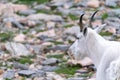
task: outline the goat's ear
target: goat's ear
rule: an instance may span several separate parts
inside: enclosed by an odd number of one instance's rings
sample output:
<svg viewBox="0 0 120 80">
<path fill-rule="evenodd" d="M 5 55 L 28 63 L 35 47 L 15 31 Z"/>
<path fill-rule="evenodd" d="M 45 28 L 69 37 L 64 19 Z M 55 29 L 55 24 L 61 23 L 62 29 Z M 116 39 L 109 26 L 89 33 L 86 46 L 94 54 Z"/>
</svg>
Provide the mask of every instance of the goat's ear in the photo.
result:
<svg viewBox="0 0 120 80">
<path fill-rule="evenodd" d="M 86 36 L 87 34 L 87 28 L 86 26 L 83 30 L 83 35 Z"/>
<path fill-rule="evenodd" d="M 102 29 L 107 25 L 105 24 L 103 24 L 94 29 L 97 33 L 100 33 Z"/>
</svg>

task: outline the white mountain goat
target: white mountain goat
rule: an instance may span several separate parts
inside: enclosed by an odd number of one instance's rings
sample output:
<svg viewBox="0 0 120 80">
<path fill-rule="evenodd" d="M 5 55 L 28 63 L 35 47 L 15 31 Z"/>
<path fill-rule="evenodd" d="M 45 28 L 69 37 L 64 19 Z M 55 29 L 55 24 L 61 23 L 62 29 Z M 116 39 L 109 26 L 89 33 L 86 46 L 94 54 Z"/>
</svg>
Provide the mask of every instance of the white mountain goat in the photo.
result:
<svg viewBox="0 0 120 80">
<path fill-rule="evenodd" d="M 105 25 L 106 24 L 104 24 L 100 26 L 99 26 L 93 30 L 92 28 L 89 28 L 92 27 L 91 23 L 94 16 L 97 12 L 97 10 L 92 16 L 90 20 L 89 27 L 84 27 L 83 26 L 82 22 L 82 18 L 84 14 L 82 14 L 79 21 L 80 27 L 80 32 L 78 36 L 77 36 L 78 38 L 71 46 L 68 51 L 68 53 L 73 59 L 77 59 L 77 60 L 81 59 L 85 57 L 87 57 L 91 58 L 94 64 L 97 69 L 96 80 L 120 80 L 120 43 L 116 41 L 110 41 L 106 40 L 101 36 L 98 34 Z"/>
</svg>

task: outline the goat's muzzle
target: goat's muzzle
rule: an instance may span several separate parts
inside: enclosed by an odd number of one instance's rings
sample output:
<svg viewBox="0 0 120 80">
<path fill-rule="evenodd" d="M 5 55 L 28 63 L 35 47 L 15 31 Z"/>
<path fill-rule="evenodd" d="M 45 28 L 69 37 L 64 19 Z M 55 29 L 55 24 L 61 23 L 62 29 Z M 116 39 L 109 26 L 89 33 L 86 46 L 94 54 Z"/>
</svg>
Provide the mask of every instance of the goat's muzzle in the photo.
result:
<svg viewBox="0 0 120 80">
<path fill-rule="evenodd" d="M 67 52 L 69 57 L 72 59 L 75 59 L 73 53 L 72 55 L 72 51 L 69 49 Z"/>
</svg>

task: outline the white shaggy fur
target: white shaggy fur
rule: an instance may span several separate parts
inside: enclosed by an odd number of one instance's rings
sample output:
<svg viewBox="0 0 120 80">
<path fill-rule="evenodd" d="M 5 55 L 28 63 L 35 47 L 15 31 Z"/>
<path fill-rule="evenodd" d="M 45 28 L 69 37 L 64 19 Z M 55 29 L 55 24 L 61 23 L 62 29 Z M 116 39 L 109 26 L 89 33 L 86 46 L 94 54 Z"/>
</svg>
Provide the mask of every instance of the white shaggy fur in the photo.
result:
<svg viewBox="0 0 120 80">
<path fill-rule="evenodd" d="M 72 54 L 74 58 L 78 60 L 79 59 L 83 58 L 85 56 L 90 57 L 95 65 L 97 69 L 97 71 L 96 80 L 120 80 L 120 43 L 115 41 L 110 41 L 106 40 L 96 32 L 96 30 L 90 29 L 92 28 L 87 28 L 87 30 L 86 35 L 83 35 L 83 33 L 80 33 L 79 39 L 75 41 L 71 47 L 70 47 L 68 52 L 71 56 Z M 103 26 L 99 26 L 97 29 L 98 32 L 99 31 L 101 30 Z"/>
</svg>

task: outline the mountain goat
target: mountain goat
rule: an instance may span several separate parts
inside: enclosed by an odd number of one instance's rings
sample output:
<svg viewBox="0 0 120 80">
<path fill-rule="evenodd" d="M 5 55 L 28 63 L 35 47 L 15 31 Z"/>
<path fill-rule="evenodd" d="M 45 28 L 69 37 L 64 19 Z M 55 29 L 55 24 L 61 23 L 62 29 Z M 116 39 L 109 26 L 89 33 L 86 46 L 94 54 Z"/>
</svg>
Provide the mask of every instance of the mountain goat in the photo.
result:
<svg viewBox="0 0 120 80">
<path fill-rule="evenodd" d="M 120 80 L 120 43 L 116 41 L 109 41 L 105 39 L 101 36 L 98 34 L 104 26 L 107 26 L 104 24 L 99 26 L 93 30 L 93 29 L 89 27 L 92 27 L 91 23 L 95 14 L 98 12 L 96 11 L 92 16 L 90 20 L 89 25 L 86 27 L 83 26 L 82 22 L 82 18 L 84 15 L 83 13 L 81 16 L 79 22 L 80 28 L 80 32 L 77 37 L 77 39 L 71 46 L 68 51 L 68 55 L 69 54 L 71 58 L 78 60 L 84 58 L 84 57 L 88 57 L 91 58 L 94 64 L 97 69 L 96 80 Z"/>
</svg>

